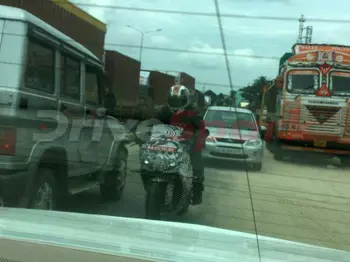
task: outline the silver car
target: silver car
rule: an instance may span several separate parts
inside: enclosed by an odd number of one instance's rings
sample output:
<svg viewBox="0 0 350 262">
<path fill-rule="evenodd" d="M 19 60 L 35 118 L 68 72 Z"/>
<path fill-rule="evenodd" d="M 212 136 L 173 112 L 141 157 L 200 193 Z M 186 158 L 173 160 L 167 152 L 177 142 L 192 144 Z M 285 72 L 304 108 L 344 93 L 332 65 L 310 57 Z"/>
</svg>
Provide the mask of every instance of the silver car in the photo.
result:
<svg viewBox="0 0 350 262">
<path fill-rule="evenodd" d="M 255 118 L 253 114 L 250 110 L 241 108 L 228 107 L 210 106 L 205 114 L 204 118 L 206 126 L 211 135 L 207 138 L 206 147 L 203 153 L 203 158 L 214 159 L 218 159 L 238 161 L 249 164 L 253 167 L 254 170 L 261 170 L 264 152 L 264 144 Z"/>
</svg>

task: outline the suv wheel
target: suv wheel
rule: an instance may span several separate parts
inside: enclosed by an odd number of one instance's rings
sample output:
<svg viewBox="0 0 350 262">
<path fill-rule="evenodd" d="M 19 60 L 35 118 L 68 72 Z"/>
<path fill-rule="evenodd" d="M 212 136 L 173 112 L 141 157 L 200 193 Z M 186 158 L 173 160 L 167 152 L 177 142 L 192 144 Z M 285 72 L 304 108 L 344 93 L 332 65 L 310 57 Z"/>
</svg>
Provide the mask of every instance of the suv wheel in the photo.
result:
<svg viewBox="0 0 350 262">
<path fill-rule="evenodd" d="M 116 163 L 116 167 L 113 170 L 113 171 L 105 175 L 104 183 L 100 185 L 100 189 L 101 197 L 105 200 L 107 201 L 112 200 L 118 200 L 121 198 L 125 185 L 126 178 L 127 174 L 127 164 L 128 156 L 127 151 L 128 150 L 124 149 L 119 151 Z"/>
<path fill-rule="evenodd" d="M 55 210 L 57 206 L 57 197 L 58 195 L 55 178 L 51 169 L 47 168 L 40 168 L 38 171 L 37 177 L 32 189 L 30 196 L 29 205 L 28 207 L 34 209 L 51 210 Z"/>
</svg>

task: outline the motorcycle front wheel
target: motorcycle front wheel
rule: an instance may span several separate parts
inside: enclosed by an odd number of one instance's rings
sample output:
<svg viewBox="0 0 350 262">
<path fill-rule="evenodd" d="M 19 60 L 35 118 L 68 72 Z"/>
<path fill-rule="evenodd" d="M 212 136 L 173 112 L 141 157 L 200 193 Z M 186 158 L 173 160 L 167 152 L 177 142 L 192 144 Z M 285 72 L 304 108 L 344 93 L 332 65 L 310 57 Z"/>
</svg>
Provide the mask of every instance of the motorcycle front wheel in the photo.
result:
<svg viewBox="0 0 350 262">
<path fill-rule="evenodd" d="M 146 219 L 159 220 L 161 219 L 161 212 L 164 204 L 165 198 L 166 184 L 162 183 L 150 182 L 147 187 L 146 205 L 145 215 Z"/>
</svg>

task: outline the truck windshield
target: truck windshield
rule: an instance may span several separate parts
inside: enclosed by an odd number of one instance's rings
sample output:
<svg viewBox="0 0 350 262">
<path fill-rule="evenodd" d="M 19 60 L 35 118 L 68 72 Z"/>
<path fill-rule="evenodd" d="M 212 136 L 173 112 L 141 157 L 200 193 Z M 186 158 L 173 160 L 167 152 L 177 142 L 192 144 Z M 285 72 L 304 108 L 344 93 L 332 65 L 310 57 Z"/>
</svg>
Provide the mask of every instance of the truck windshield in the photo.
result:
<svg viewBox="0 0 350 262">
<path fill-rule="evenodd" d="M 288 76 L 287 87 L 287 91 L 291 93 L 296 93 L 301 94 L 299 93 L 308 94 L 313 94 L 318 87 L 319 85 L 319 75 L 317 71 L 311 70 L 293 70 L 289 72 Z"/>
<path fill-rule="evenodd" d="M 330 85 L 332 94 L 335 95 L 348 96 L 350 92 L 350 73 L 346 72 L 332 72 L 331 74 L 330 81 L 331 81 Z"/>
</svg>

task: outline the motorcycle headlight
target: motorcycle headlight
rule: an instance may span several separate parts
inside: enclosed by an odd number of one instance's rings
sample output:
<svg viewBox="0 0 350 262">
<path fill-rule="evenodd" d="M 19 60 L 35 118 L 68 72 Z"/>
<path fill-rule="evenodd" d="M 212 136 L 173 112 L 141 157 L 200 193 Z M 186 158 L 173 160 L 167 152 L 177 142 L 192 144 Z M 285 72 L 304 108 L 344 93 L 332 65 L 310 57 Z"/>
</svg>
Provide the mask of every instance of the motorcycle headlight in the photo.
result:
<svg viewBox="0 0 350 262">
<path fill-rule="evenodd" d="M 247 147 L 261 147 L 262 145 L 262 140 L 260 139 L 255 139 L 253 140 L 249 140 L 244 143 L 244 146 Z"/>
</svg>

